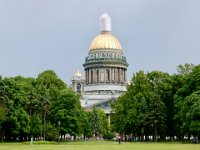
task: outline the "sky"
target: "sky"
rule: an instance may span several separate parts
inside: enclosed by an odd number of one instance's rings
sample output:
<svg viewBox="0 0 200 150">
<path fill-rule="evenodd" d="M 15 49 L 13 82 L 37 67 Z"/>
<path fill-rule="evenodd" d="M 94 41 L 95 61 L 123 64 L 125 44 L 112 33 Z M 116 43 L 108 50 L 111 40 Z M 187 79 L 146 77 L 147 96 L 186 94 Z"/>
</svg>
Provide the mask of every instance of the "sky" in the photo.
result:
<svg viewBox="0 0 200 150">
<path fill-rule="evenodd" d="M 58 76 L 68 84 L 70 84 L 71 79 L 76 70 L 80 69 L 83 75 L 84 69 L 82 65 L 88 53 L 91 41 L 100 33 L 99 20 L 102 13 L 108 13 L 112 20 L 112 34 L 116 36 L 122 45 L 124 55 L 125 55 L 129 64 L 128 71 L 128 78 L 130 79 L 133 73 L 143 70 L 147 72 L 155 70 L 166 72 L 170 74 L 177 73 L 176 69 L 179 64 L 192 63 L 196 65 L 200 63 L 200 0 L 0 0 L 0 74 L 4 77 L 12 77 L 20 75 L 26 77 L 37 77 L 38 74 L 49 69 L 54 70 Z"/>
</svg>

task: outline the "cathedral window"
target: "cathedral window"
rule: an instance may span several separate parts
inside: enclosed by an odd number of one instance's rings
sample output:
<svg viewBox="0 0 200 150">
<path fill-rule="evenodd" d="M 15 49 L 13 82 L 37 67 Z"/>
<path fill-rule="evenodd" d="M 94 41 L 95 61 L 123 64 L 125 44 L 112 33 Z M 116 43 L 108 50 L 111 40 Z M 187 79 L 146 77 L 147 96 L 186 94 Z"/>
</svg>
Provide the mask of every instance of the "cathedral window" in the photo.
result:
<svg viewBox="0 0 200 150">
<path fill-rule="evenodd" d="M 106 69 L 106 81 L 110 81 L 110 70 L 108 69 Z"/>
<path fill-rule="evenodd" d="M 99 82 L 99 70 L 97 70 L 96 73 L 96 81 Z"/>
<path fill-rule="evenodd" d="M 94 79 L 93 76 L 93 71 L 91 71 L 91 82 L 92 84 Z"/>
<path fill-rule="evenodd" d="M 77 83 L 76 91 L 77 93 L 81 93 L 81 84 L 79 83 Z"/>
</svg>

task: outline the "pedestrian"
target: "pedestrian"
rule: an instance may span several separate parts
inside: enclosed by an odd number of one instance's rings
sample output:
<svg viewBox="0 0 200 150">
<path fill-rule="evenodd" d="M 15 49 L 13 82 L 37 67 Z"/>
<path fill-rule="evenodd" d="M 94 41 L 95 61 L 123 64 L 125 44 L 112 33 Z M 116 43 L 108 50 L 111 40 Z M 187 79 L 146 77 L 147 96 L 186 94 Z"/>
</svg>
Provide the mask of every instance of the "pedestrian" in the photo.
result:
<svg viewBox="0 0 200 150">
<path fill-rule="evenodd" d="M 30 146 L 33 145 L 33 137 L 31 137 Z"/>
</svg>

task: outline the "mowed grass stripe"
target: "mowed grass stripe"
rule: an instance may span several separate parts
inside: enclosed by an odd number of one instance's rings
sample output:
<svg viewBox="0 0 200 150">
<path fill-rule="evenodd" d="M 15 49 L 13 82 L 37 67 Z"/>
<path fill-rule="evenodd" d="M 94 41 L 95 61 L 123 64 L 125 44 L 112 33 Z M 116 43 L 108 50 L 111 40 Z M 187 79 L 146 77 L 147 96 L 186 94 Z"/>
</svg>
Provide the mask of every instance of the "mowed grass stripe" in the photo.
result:
<svg viewBox="0 0 200 150">
<path fill-rule="evenodd" d="M 62 143 L 58 145 L 54 144 L 49 144 L 33 145 L 31 146 L 27 144 L 17 143 L 1 143 L 0 146 L 0 150 L 130 150 L 128 149 L 133 150 L 200 150 L 200 144 L 185 144 L 161 143 L 127 143 L 117 144 L 117 142 L 82 142 L 82 145 L 81 142 L 74 142 L 72 143 L 68 142 L 70 143 Z"/>
</svg>

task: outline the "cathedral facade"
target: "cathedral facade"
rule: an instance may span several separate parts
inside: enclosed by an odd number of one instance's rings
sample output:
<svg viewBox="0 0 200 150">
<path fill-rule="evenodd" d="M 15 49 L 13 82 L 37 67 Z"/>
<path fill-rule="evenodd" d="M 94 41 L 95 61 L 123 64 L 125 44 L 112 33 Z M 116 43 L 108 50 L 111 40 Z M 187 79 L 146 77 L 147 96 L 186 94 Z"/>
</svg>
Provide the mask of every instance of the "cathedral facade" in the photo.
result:
<svg viewBox="0 0 200 150">
<path fill-rule="evenodd" d="M 75 73 L 72 79 L 72 86 L 75 91 L 82 94 L 81 103 L 82 106 L 89 109 L 94 106 L 101 107 L 106 111 L 110 110 L 108 103 L 113 100 L 118 96 L 119 96 L 126 91 L 127 75 L 127 70 L 128 64 L 126 58 L 123 54 L 123 50 L 121 45 L 117 38 L 111 33 L 111 19 L 108 14 L 103 14 L 100 18 L 100 34 L 95 37 L 92 41 L 90 45 L 88 54 L 85 58 L 85 61 L 83 65 L 85 73 L 83 76 L 78 69 L 76 73 Z"/>
</svg>

